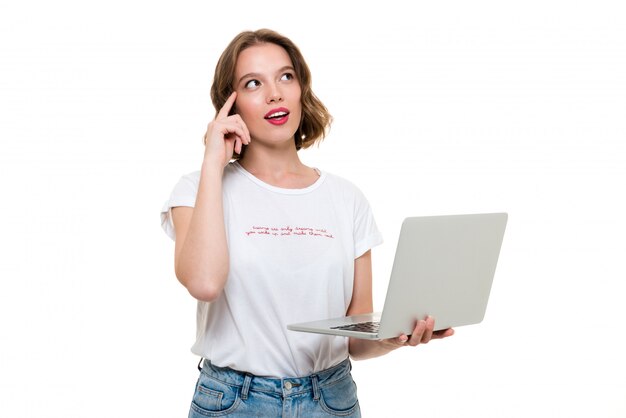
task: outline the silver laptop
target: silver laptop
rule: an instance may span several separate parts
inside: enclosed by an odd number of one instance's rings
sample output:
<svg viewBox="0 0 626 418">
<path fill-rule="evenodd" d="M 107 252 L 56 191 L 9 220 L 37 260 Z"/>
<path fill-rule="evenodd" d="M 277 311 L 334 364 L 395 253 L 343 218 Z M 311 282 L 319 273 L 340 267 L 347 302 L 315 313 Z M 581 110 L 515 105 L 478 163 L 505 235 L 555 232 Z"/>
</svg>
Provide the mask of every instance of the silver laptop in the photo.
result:
<svg viewBox="0 0 626 418">
<path fill-rule="evenodd" d="M 382 313 L 373 313 L 287 325 L 288 330 L 327 334 L 369 339 L 384 339 L 412 333 L 417 319 L 423 319 L 428 315 L 435 317 L 435 330 L 479 323 L 484 317 L 508 217 L 506 213 L 455 215 L 406 218 L 402 224 L 384 306 Z"/>
</svg>

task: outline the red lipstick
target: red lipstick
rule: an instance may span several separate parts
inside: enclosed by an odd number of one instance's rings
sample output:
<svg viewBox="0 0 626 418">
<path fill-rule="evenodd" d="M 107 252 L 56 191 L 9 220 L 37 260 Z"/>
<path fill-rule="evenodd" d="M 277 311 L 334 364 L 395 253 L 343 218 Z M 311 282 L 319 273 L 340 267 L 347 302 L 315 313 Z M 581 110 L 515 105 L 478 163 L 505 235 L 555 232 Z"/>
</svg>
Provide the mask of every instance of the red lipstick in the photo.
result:
<svg viewBox="0 0 626 418">
<path fill-rule="evenodd" d="M 276 108 L 269 111 L 264 117 L 269 123 L 276 125 L 281 125 L 287 122 L 289 117 L 289 109 L 282 107 Z"/>
</svg>

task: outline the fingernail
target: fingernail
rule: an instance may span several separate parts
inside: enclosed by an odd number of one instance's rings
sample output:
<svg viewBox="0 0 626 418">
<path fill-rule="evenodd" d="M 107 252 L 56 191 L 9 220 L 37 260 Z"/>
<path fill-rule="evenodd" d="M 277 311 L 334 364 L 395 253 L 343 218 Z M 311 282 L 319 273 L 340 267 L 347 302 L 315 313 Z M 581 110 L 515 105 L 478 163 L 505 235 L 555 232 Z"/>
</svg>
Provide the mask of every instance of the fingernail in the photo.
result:
<svg viewBox="0 0 626 418">
<path fill-rule="evenodd" d="M 405 335 L 403 335 L 399 337 L 400 342 L 404 343 L 404 342 L 408 341 L 408 337 Z"/>
</svg>

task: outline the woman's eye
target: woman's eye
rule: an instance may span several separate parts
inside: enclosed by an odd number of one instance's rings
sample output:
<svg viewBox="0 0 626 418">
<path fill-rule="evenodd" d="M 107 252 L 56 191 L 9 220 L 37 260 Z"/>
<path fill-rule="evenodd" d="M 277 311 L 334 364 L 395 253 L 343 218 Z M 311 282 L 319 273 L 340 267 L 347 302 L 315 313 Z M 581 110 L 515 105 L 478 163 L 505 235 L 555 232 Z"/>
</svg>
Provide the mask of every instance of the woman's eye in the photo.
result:
<svg viewBox="0 0 626 418">
<path fill-rule="evenodd" d="M 293 74 L 290 73 L 286 73 L 282 75 L 281 80 L 286 81 L 291 80 L 295 79 L 294 78 Z"/>
<path fill-rule="evenodd" d="M 252 88 L 257 87 L 261 84 L 260 83 L 258 80 L 254 80 L 254 79 L 249 81 L 245 84 L 245 88 Z"/>
</svg>

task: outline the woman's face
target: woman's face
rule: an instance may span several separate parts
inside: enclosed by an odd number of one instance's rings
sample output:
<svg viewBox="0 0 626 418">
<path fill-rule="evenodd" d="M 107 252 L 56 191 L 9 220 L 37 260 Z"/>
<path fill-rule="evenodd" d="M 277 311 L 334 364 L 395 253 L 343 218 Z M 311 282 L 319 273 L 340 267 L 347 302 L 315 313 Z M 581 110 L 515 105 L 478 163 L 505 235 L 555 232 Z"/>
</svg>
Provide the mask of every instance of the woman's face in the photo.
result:
<svg viewBox="0 0 626 418">
<path fill-rule="evenodd" d="M 235 69 L 234 88 L 237 93 L 235 105 L 236 112 L 240 115 L 247 126 L 253 139 L 274 146 L 292 143 L 294 135 L 299 126 L 301 117 L 301 88 L 289 56 L 283 48 L 275 44 L 269 43 L 263 43 L 245 49 L 239 55 Z"/>
</svg>

